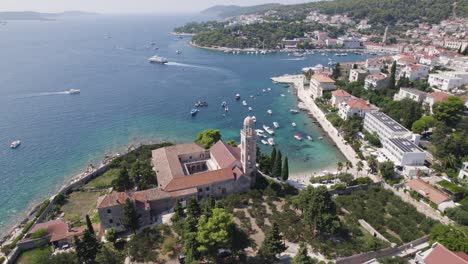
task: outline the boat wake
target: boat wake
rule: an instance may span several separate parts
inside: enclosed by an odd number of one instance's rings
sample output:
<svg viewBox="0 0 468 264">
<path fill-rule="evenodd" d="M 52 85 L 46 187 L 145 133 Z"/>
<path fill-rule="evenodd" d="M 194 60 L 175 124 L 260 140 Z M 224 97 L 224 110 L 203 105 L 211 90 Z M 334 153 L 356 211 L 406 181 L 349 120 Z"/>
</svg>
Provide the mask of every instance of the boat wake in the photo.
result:
<svg viewBox="0 0 468 264">
<path fill-rule="evenodd" d="M 221 68 L 212 67 L 199 65 L 189 64 L 174 62 L 169 62 L 164 65 L 172 66 L 187 67 L 201 69 L 216 71 L 220 72 L 224 72 L 227 71 Z"/>
<path fill-rule="evenodd" d="M 37 93 L 27 94 L 16 97 L 16 98 L 20 99 L 25 98 L 39 97 L 44 96 L 63 95 L 67 95 L 71 93 L 68 91 L 63 91 L 61 92 L 45 92 Z"/>
<path fill-rule="evenodd" d="M 290 61 L 301 61 L 306 59 L 303 57 L 299 58 L 295 58 L 287 59 L 283 59 L 281 60 Z"/>
</svg>

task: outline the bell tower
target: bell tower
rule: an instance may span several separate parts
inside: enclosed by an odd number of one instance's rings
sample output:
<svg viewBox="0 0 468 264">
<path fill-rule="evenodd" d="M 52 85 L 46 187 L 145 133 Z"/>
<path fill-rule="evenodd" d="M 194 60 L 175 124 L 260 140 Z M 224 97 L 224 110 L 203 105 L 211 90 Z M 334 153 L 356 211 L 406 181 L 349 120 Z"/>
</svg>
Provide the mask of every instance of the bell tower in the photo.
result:
<svg viewBox="0 0 468 264">
<path fill-rule="evenodd" d="M 251 116 L 247 116 L 244 120 L 243 124 L 243 128 L 240 132 L 241 142 L 240 146 L 241 148 L 241 161 L 243 168 L 244 174 L 250 178 L 252 186 L 255 182 L 256 172 L 256 140 L 254 128 L 255 123 Z"/>
</svg>

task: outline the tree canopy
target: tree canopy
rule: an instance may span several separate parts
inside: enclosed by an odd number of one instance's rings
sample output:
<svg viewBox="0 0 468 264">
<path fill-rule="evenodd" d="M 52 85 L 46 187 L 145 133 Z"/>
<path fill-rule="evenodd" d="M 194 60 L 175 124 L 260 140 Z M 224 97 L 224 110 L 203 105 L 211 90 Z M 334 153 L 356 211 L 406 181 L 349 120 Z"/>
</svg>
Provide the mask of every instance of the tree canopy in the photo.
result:
<svg viewBox="0 0 468 264">
<path fill-rule="evenodd" d="M 266 232 L 264 241 L 263 241 L 258 253 L 262 259 L 264 259 L 268 264 L 276 260 L 277 260 L 277 255 L 285 251 L 287 248 L 283 241 L 283 237 L 280 233 L 278 225 L 275 223 L 273 223 L 271 228 Z"/>
<path fill-rule="evenodd" d="M 219 140 L 221 139 L 221 134 L 219 130 L 213 129 L 207 129 L 197 134 L 197 136 L 195 140 L 195 142 L 200 144 L 204 146 L 207 150 L 209 148 L 215 143 Z"/>
<path fill-rule="evenodd" d="M 125 228 L 134 232 L 138 229 L 139 225 L 139 219 L 138 214 L 136 210 L 135 205 L 131 202 L 129 198 L 127 198 L 124 205 L 123 210 L 122 224 Z"/>
<path fill-rule="evenodd" d="M 211 217 L 201 216 L 198 223 L 198 230 L 197 234 L 196 239 L 199 244 L 198 251 L 212 258 L 216 256 L 218 249 L 225 248 L 231 248 L 232 242 L 232 237 L 234 225 L 233 216 L 225 211 L 225 209 L 219 208 L 213 208 Z"/>
<path fill-rule="evenodd" d="M 460 251 L 468 253 L 468 227 L 464 226 L 453 226 L 451 225 L 435 224 L 431 230 L 430 235 L 430 242 L 438 242 L 440 243 L 449 249 L 456 252 Z"/>
</svg>

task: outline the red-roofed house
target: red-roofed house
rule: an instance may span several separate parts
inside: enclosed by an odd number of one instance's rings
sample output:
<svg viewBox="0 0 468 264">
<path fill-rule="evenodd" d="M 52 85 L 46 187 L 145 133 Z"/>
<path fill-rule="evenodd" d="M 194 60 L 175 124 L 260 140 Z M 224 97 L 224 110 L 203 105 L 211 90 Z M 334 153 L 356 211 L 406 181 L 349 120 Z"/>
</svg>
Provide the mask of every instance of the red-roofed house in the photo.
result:
<svg viewBox="0 0 468 264">
<path fill-rule="evenodd" d="M 158 187 L 142 191 L 112 193 L 98 198 L 97 205 L 98 211 L 101 222 L 102 229 L 114 228 L 119 231 L 125 230 L 121 222 L 123 214 L 123 206 L 127 198 L 134 204 L 139 215 L 141 227 L 155 222 L 157 216 L 163 212 L 171 209 L 176 199 L 182 200 L 183 205 L 187 198 L 192 196 L 201 199 L 212 196 L 218 198 L 234 192 L 245 192 L 255 183 L 256 171 L 256 144 L 254 126 L 254 120 L 250 117 L 246 117 L 241 132 L 241 142 L 239 147 L 233 147 L 220 140 L 207 150 L 195 143 L 181 144 L 157 149 L 152 151 L 152 163 L 157 177 Z"/>
<path fill-rule="evenodd" d="M 442 92 L 433 92 L 428 94 L 427 95 L 423 103 L 429 106 L 430 110 L 431 114 L 432 112 L 433 104 L 447 101 L 450 94 Z"/>
<path fill-rule="evenodd" d="M 351 94 L 350 94 L 344 90 L 340 89 L 332 92 L 332 95 L 331 102 L 333 106 L 338 107 L 338 106 L 341 102 L 346 101 L 352 98 Z"/>
<path fill-rule="evenodd" d="M 415 256 L 414 262 L 422 264 L 468 264 L 468 254 L 461 252 L 455 252 L 451 251 L 442 245 L 436 242 L 432 246 L 431 248 L 423 252 L 418 252 Z"/>
<path fill-rule="evenodd" d="M 382 73 L 376 73 L 378 74 L 374 74 L 368 75 L 365 79 L 365 83 L 364 88 L 367 89 L 371 89 L 371 88 L 375 89 L 379 89 L 383 88 L 387 85 L 388 81 L 387 75 Z"/>
<path fill-rule="evenodd" d="M 397 65 L 402 66 L 406 66 L 412 64 L 416 64 L 418 61 L 415 59 L 409 56 L 401 56 L 397 61 Z"/>
<path fill-rule="evenodd" d="M 413 81 L 427 77 L 429 74 L 429 67 L 425 65 L 417 64 L 409 64 L 400 71 L 400 78 L 404 76 L 408 78 L 409 78 L 410 81 Z"/>
<path fill-rule="evenodd" d="M 409 181 L 405 183 L 406 188 L 414 191 L 420 196 L 426 199 L 435 204 L 440 211 L 444 211 L 446 208 L 455 206 L 451 197 L 443 192 L 437 189 L 428 183 L 421 179 L 417 178 Z"/>
<path fill-rule="evenodd" d="M 334 90 L 335 88 L 335 81 L 328 76 L 327 74 L 323 73 L 315 73 L 311 78 L 310 83 L 310 87 L 313 98 L 317 98 L 322 97 L 324 91 L 330 90 Z"/>
<path fill-rule="evenodd" d="M 358 98 L 353 98 L 346 101 L 341 102 L 338 106 L 338 113 L 341 118 L 345 120 L 353 116 L 364 117 L 366 113 L 376 109 L 375 107 L 366 101 Z"/>
</svg>

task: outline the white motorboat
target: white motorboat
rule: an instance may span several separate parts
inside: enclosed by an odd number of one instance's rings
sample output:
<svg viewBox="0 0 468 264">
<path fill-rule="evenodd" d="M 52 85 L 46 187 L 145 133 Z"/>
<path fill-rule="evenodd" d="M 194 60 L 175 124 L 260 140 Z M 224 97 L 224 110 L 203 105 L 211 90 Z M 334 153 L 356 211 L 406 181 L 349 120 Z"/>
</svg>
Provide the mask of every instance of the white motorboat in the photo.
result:
<svg viewBox="0 0 468 264">
<path fill-rule="evenodd" d="M 273 146 L 275 145 L 274 139 L 272 138 L 268 138 L 268 143 Z"/>
<path fill-rule="evenodd" d="M 273 122 L 273 125 L 275 128 L 279 128 L 280 127 L 278 122 L 274 121 L 276 122 Z"/>
<path fill-rule="evenodd" d="M 265 137 L 264 131 L 260 129 L 255 129 L 256 135 L 260 137 Z"/>
<path fill-rule="evenodd" d="M 300 112 L 299 111 L 295 109 L 290 109 L 290 111 L 292 114 L 296 114 Z"/>
<path fill-rule="evenodd" d="M 267 113 L 270 115 L 272 115 L 272 110 L 267 110 Z"/>
<path fill-rule="evenodd" d="M 247 106 L 248 105 L 246 101 L 244 99 L 242 102 L 243 106 Z"/>
<path fill-rule="evenodd" d="M 165 58 L 157 56 L 154 56 L 150 58 L 147 60 L 151 63 L 164 64 L 168 63 L 168 60 Z"/>
<path fill-rule="evenodd" d="M 294 127 L 296 127 L 296 123 L 292 122 L 291 125 Z"/>
<path fill-rule="evenodd" d="M 302 140 L 302 136 L 300 134 L 296 134 L 294 137 L 298 140 L 301 141 Z"/>
<path fill-rule="evenodd" d="M 275 131 L 268 126 L 264 125 L 263 126 L 264 129 L 268 134 L 273 135 L 274 135 L 275 132 L 273 132 Z"/>
<path fill-rule="evenodd" d="M 313 138 L 309 135 L 307 135 L 307 139 L 310 141 L 313 141 Z"/>
<path fill-rule="evenodd" d="M 267 145 L 269 144 L 267 140 L 262 139 L 262 141 L 261 139 L 262 144 Z"/>
<path fill-rule="evenodd" d="M 20 140 L 16 140 L 12 142 L 11 141 L 10 148 L 15 149 L 21 144 L 21 141 Z"/>
<path fill-rule="evenodd" d="M 271 88 L 267 88 L 267 91 L 271 91 Z"/>
<path fill-rule="evenodd" d="M 255 124 L 256 122 L 257 121 L 255 116 L 252 116 L 252 119 Z"/>
<path fill-rule="evenodd" d="M 252 111 L 253 110 L 252 107 L 248 107 L 248 111 Z"/>
<path fill-rule="evenodd" d="M 75 94 L 80 94 L 80 90 L 78 89 L 71 89 L 67 91 L 67 93 L 72 95 Z"/>
<path fill-rule="evenodd" d="M 285 97 L 285 94 L 280 94 L 281 97 Z"/>
<path fill-rule="evenodd" d="M 262 92 L 266 92 L 266 89 L 263 89 Z"/>
<path fill-rule="evenodd" d="M 323 137 L 319 137 L 318 139 L 323 140 Z"/>
</svg>

